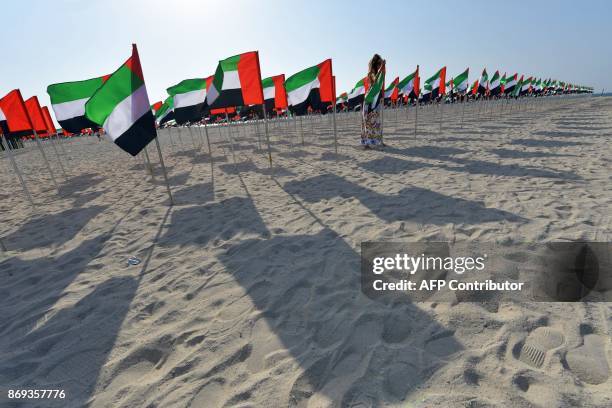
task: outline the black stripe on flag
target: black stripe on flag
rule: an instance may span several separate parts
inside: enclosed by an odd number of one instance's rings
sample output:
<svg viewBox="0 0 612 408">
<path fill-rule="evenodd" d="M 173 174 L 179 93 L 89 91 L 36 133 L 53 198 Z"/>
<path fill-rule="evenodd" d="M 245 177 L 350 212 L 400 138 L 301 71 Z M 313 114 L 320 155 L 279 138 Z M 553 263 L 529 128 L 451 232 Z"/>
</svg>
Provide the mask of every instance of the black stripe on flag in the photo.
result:
<svg viewBox="0 0 612 408">
<path fill-rule="evenodd" d="M 138 119 L 130 128 L 114 141 L 119 147 L 133 156 L 135 156 L 151 142 L 156 137 L 156 133 L 154 117 L 152 111 L 148 110 L 145 114 Z"/>
</svg>

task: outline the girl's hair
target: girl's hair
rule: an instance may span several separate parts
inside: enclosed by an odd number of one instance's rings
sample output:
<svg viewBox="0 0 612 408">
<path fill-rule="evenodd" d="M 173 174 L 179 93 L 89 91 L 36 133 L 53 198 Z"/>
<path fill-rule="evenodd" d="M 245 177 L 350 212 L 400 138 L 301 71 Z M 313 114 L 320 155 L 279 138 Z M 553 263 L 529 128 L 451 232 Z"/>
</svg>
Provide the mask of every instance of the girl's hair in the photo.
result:
<svg viewBox="0 0 612 408">
<path fill-rule="evenodd" d="M 368 72 L 368 77 L 371 83 L 374 82 L 374 81 L 383 61 L 380 55 L 375 53 L 369 63 Z"/>
</svg>

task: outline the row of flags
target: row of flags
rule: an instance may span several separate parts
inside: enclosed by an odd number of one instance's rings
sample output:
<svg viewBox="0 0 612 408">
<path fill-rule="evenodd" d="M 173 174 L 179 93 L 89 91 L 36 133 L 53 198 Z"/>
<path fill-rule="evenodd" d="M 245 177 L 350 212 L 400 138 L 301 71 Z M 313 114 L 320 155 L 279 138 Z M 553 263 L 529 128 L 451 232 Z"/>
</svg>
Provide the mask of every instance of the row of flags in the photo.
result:
<svg viewBox="0 0 612 408">
<path fill-rule="evenodd" d="M 103 128 L 108 136 L 121 148 L 132 155 L 138 154 L 156 135 L 155 127 L 173 119 L 179 124 L 201 121 L 206 116 L 234 112 L 241 107 L 259 107 L 265 112 L 289 109 L 294 115 L 302 115 L 311 110 L 325 113 L 330 106 L 341 103 L 351 109 L 365 102 L 374 107 L 381 97 L 393 100 L 400 98 L 418 98 L 430 100 L 446 94 L 516 95 L 553 90 L 591 92 L 592 88 L 571 85 L 558 81 L 519 77 L 518 74 L 500 76 L 497 70 L 490 80 L 485 69 L 479 79 L 469 86 L 469 68 L 448 81 L 445 66 L 424 81 L 422 90 L 419 68 L 401 80 L 398 76 L 385 87 L 384 74 L 377 76 L 373 84 L 369 84 L 367 77 L 359 80 L 350 92 L 343 92 L 337 98 L 331 58 L 286 77 L 281 74 L 262 79 L 258 51 L 248 52 L 220 60 L 213 75 L 184 80 L 167 88 L 168 95 L 165 100 L 150 104 L 137 49 L 133 44 L 131 57 L 113 73 L 86 80 L 51 84 L 47 89 L 55 115 L 61 127 L 68 132 L 77 133 L 86 128 Z M 0 99 L 0 126 L 5 134 L 35 130 L 44 134 L 53 134 L 55 130 L 48 109 L 40 106 L 35 96 L 24 102 L 18 89 Z"/>
<path fill-rule="evenodd" d="M 410 99 L 420 99 L 425 102 L 443 95 L 465 95 L 498 96 L 502 95 L 511 96 L 519 96 L 529 94 L 538 94 L 544 92 L 559 92 L 582 93 L 593 92 L 593 87 L 579 86 L 551 79 L 544 80 L 533 77 L 518 77 L 518 73 L 500 76 L 500 72 L 496 71 L 490 79 L 485 68 L 480 78 L 470 86 L 469 79 L 469 68 L 447 81 L 446 67 L 443 67 L 424 81 L 423 89 L 420 88 L 419 66 L 416 70 L 400 81 L 398 77 L 393 80 L 385 90 L 384 96 L 386 100 L 396 101 L 401 98 Z M 351 109 L 362 104 L 369 87 L 367 77 L 359 80 L 351 91 L 342 93 L 336 100 L 336 104 L 342 104 Z"/>
<path fill-rule="evenodd" d="M 40 105 L 37 95 L 24 100 L 19 89 L 15 89 L 0 99 L 0 130 L 4 135 L 21 136 L 29 135 L 32 131 L 36 131 L 40 137 L 46 137 L 54 134 L 56 130 L 48 108 Z"/>
</svg>

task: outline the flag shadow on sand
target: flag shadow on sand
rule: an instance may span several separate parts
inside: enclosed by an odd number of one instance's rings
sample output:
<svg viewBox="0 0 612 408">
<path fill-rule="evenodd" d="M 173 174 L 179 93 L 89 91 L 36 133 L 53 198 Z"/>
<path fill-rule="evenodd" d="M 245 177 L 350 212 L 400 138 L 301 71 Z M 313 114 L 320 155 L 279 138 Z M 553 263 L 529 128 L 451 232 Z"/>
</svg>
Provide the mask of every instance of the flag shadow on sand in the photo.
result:
<svg viewBox="0 0 612 408">
<path fill-rule="evenodd" d="M 391 305 L 369 299 L 361 291 L 359 255 L 332 230 L 326 228 L 313 235 L 277 236 L 270 239 L 250 239 L 234 245 L 220 258 L 226 269 L 245 290 L 258 311 L 253 326 L 262 318 L 294 360 L 302 367 L 302 373 L 292 379 L 289 394 L 281 393 L 279 405 L 294 407 L 330 400 L 338 406 L 369 406 L 402 401 L 414 390 L 442 368 L 451 357 L 463 348 L 450 331 L 437 322 L 432 315 L 408 301 Z M 269 370 L 270 376 L 264 389 L 286 381 L 282 370 Z M 258 358 L 260 350 L 249 344 L 243 360 L 247 366 Z M 266 365 L 274 366 L 276 353 L 270 353 Z M 281 358 L 276 364 L 280 367 L 284 365 Z"/>
<path fill-rule="evenodd" d="M 181 370 L 180 375 L 198 375 L 199 385 L 189 397 L 189 403 L 195 405 L 204 401 L 211 406 L 233 405 L 253 393 L 273 391 L 280 399 L 279 405 L 294 407 L 303 406 L 316 394 L 346 405 L 372 402 L 401 401 L 412 391 L 442 368 L 463 346 L 453 337 L 453 332 L 435 321 L 434 317 L 408 301 L 392 305 L 370 299 L 361 293 L 360 256 L 332 230 L 325 228 L 314 234 L 272 236 L 250 197 L 233 197 L 219 202 L 174 210 L 165 233 L 158 242 L 161 247 L 192 247 L 222 246 L 224 251 L 217 257 L 223 266 L 223 275 L 211 271 L 185 276 L 191 289 L 187 299 L 197 299 L 189 307 L 204 308 L 201 312 L 203 320 L 216 310 L 226 310 L 231 315 L 232 296 L 216 299 L 215 294 L 219 281 L 211 280 L 216 275 L 226 285 L 229 277 L 239 285 L 254 306 L 253 312 L 238 315 L 224 323 L 215 319 L 215 329 L 226 334 L 216 340 L 203 336 L 208 344 L 197 353 L 201 361 L 188 364 L 190 371 Z M 262 356 L 265 360 L 267 376 L 249 391 L 230 385 L 238 373 L 261 364 Z M 300 374 L 291 380 L 291 389 L 286 391 L 278 385 L 286 382 L 284 368 L 288 362 L 287 356 L 300 365 Z M 236 332 L 237 319 L 248 319 L 253 332 L 245 337 Z M 217 341 L 223 341 L 228 353 L 214 353 L 208 348 Z M 266 339 L 271 330 L 276 340 L 270 344 Z M 255 327 L 266 327 L 266 333 L 257 333 Z M 278 349 L 268 350 L 278 340 Z M 220 387 L 227 388 L 222 394 L 218 393 Z"/>
<path fill-rule="evenodd" d="M 96 286 L 94 290 L 73 305 L 58 310 L 56 314 L 52 314 L 53 306 L 65 296 L 66 289 L 81 274 L 95 273 L 99 268 L 88 265 L 101 251 L 111 234 L 105 234 L 83 242 L 78 247 L 57 257 L 43 257 L 27 261 L 16 257 L 0 263 L 0 275 L 11 274 L 8 278 L 2 278 L 7 289 L 2 298 L 3 319 L 0 328 L 0 352 L 4 355 L 0 369 L 0 384 L 15 389 L 63 389 L 66 393 L 66 399 L 46 400 L 44 405 L 52 407 L 85 406 L 92 394 L 102 367 L 106 361 L 137 288 L 137 279 L 130 277 L 114 277 Z M 5 406 L 29 406 L 27 401 L 21 400 Z"/>
<path fill-rule="evenodd" d="M 314 203 L 336 197 L 347 198 L 355 198 L 379 218 L 388 222 L 409 220 L 424 224 L 445 225 L 449 223 L 478 224 L 484 222 L 506 221 L 515 222 L 527 222 L 524 218 L 503 210 L 485 207 L 484 203 L 444 195 L 421 187 L 408 187 L 404 188 L 394 195 L 384 195 L 347 180 L 336 175 L 326 174 L 299 181 L 290 181 L 283 186 L 287 192 L 300 197 L 307 202 Z"/>
<path fill-rule="evenodd" d="M 77 235 L 89 221 L 107 208 L 106 206 L 100 206 L 94 205 L 89 207 L 79 208 L 73 208 L 57 213 L 38 216 L 31 218 L 15 231 L 3 237 L 3 241 L 8 250 L 25 251 L 47 246 L 60 246 L 69 241 Z"/>
</svg>

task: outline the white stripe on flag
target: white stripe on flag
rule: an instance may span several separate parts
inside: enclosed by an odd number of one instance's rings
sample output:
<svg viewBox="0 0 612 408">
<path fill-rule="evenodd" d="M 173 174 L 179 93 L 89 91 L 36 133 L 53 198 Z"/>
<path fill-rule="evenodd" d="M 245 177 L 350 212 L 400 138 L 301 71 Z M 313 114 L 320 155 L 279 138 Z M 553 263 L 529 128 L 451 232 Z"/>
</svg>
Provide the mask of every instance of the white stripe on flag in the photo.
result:
<svg viewBox="0 0 612 408">
<path fill-rule="evenodd" d="M 114 141 L 122 135 L 139 119 L 145 114 L 150 111 L 149 101 L 146 87 L 143 83 L 143 85 L 122 101 L 115 107 L 102 126 L 110 139 Z"/>
<path fill-rule="evenodd" d="M 89 98 L 80 99 L 61 103 L 52 105 L 57 120 L 61 121 L 85 115 L 85 105 Z"/>
<path fill-rule="evenodd" d="M 315 88 L 319 88 L 320 84 L 318 77 L 315 80 L 300 87 L 288 93 L 288 105 L 294 106 L 306 100 L 311 90 Z"/>
<path fill-rule="evenodd" d="M 196 105 L 204 103 L 206 96 L 206 89 L 200 89 L 180 94 L 174 95 L 174 107 L 179 108 Z"/>
<path fill-rule="evenodd" d="M 5 121 L 6 119 L 6 117 L 4 113 L 0 107 L 0 121 Z"/>
<path fill-rule="evenodd" d="M 239 77 L 238 70 L 233 70 L 235 71 L 224 71 L 223 75 L 223 79 L 222 90 L 236 89 L 240 89 L 241 85 Z"/>
<path fill-rule="evenodd" d="M 352 99 L 363 94 L 365 94 L 365 87 L 363 86 L 361 86 L 355 89 L 348 95 L 348 99 Z"/>
<path fill-rule="evenodd" d="M 414 80 L 410 80 L 404 87 L 404 88 L 399 91 L 405 95 L 409 94 L 413 90 Z"/>
<path fill-rule="evenodd" d="M 264 88 L 263 91 L 264 100 L 267 100 L 275 98 L 275 86 L 271 86 L 271 87 Z"/>
</svg>

